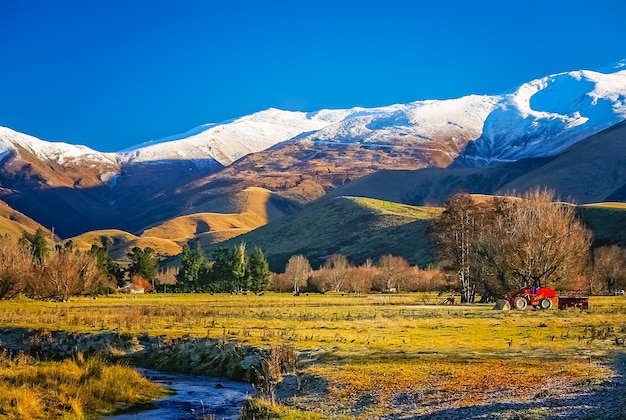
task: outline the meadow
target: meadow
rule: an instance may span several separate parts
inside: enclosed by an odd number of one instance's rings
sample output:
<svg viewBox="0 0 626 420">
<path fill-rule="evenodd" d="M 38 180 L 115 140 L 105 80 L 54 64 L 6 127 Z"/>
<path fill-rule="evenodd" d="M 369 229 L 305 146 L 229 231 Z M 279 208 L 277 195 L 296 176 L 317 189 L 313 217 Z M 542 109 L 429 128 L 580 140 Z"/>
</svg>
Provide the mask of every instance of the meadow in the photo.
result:
<svg viewBox="0 0 626 420">
<path fill-rule="evenodd" d="M 598 393 L 613 378 L 624 374 L 626 323 L 626 299 L 622 297 L 591 297 L 590 310 L 508 311 L 491 310 L 493 305 L 441 305 L 444 298 L 433 294 L 366 295 L 358 296 L 337 294 L 292 296 L 288 294 L 267 293 L 263 296 L 247 295 L 113 295 L 96 299 L 78 298 L 65 303 L 32 301 L 25 299 L 0 301 L 0 325 L 64 331 L 97 332 L 116 331 L 133 334 L 166 335 L 171 338 L 186 337 L 205 337 L 266 348 L 287 343 L 300 354 L 295 387 L 276 386 L 274 401 L 257 401 L 278 418 L 367 418 L 417 416 L 452 410 L 516 403 L 515 415 L 526 413 L 524 418 L 543 418 L 553 409 L 531 403 L 535 400 L 557 400 L 579 392 Z"/>
</svg>

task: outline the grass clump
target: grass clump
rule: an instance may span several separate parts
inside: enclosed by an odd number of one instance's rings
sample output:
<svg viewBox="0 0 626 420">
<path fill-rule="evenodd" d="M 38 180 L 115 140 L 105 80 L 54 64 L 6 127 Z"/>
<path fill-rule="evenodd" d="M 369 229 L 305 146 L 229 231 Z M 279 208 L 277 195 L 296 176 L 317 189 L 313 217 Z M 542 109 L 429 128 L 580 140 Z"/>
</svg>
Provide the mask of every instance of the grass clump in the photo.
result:
<svg viewBox="0 0 626 420">
<path fill-rule="evenodd" d="M 166 389 L 150 382 L 138 373 L 127 367 L 119 365 L 112 365 L 97 357 L 85 358 L 79 354 L 75 360 L 66 360 L 58 362 L 41 362 L 22 354 L 15 355 L 5 350 L 0 353 L 0 416 L 10 419 L 35 419 L 57 417 L 82 418 L 88 415 L 107 415 L 134 405 L 149 403 L 154 399 L 167 394 Z"/>
</svg>

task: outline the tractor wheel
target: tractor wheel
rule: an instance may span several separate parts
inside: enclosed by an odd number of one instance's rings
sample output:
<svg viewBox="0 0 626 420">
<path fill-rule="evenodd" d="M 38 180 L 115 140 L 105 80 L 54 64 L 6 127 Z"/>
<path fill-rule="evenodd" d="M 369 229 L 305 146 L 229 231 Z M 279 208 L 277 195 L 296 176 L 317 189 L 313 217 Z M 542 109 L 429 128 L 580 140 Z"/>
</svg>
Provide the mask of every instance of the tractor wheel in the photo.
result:
<svg viewBox="0 0 626 420">
<path fill-rule="evenodd" d="M 523 297 L 519 296 L 514 299 L 513 304 L 514 308 L 518 310 L 522 310 L 526 309 L 527 305 L 527 300 Z"/>
<path fill-rule="evenodd" d="M 539 303 L 540 308 L 546 310 L 551 308 L 552 307 L 552 303 L 551 299 L 547 298 L 542 298 Z"/>
</svg>

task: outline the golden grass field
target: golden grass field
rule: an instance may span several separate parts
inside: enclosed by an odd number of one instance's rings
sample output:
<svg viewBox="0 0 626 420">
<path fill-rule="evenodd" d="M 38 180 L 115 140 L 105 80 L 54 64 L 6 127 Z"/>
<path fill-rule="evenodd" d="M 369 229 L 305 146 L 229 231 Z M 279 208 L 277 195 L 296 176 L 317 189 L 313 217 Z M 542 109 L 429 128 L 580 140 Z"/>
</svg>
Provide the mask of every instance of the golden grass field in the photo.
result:
<svg viewBox="0 0 626 420">
<path fill-rule="evenodd" d="M 593 389 L 616 374 L 614 364 L 626 354 L 626 349 L 619 340 L 626 335 L 626 299 L 622 297 L 591 297 L 590 311 L 494 311 L 491 305 L 439 305 L 444 298 L 429 294 L 346 296 L 329 294 L 294 297 L 286 294 L 269 293 L 264 296 L 245 295 L 139 295 L 134 298 L 117 294 L 97 299 L 75 299 L 66 303 L 39 302 L 24 300 L 0 301 L 0 325 L 76 331 L 117 331 L 139 334 L 210 337 L 263 347 L 286 343 L 292 344 L 300 354 L 299 374 L 325 382 L 327 391 L 314 397 L 295 396 L 287 399 L 275 409 L 286 418 L 336 418 L 345 412 L 362 419 L 405 412 L 410 408 L 399 403 L 402 396 L 419 396 L 420 404 L 410 409 L 419 414 L 437 407 L 460 408 L 506 400 L 531 401 L 539 395 L 559 397 L 564 391 L 578 388 Z"/>
</svg>

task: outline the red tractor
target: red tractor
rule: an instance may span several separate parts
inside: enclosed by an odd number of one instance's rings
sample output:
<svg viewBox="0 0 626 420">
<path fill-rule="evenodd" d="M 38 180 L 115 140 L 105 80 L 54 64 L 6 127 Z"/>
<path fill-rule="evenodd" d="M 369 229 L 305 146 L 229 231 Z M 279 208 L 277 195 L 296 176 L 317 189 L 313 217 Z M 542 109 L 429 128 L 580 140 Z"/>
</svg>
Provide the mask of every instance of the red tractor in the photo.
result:
<svg viewBox="0 0 626 420">
<path fill-rule="evenodd" d="M 539 287 L 532 287 L 523 289 L 507 294 L 506 299 L 513 309 L 524 310 L 529 305 L 535 308 L 546 309 L 550 309 L 553 305 L 558 305 L 559 299 L 554 289 L 543 288 Z"/>
</svg>

